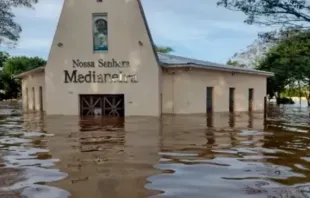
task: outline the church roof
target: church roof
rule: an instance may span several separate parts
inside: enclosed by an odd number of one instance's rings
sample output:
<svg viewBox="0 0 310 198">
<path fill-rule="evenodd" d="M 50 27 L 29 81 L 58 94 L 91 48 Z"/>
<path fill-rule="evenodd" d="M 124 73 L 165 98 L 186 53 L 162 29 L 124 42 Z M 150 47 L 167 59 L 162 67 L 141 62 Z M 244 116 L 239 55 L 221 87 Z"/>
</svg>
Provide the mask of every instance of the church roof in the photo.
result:
<svg viewBox="0 0 310 198">
<path fill-rule="evenodd" d="M 26 71 L 21 73 L 14 76 L 14 78 L 21 78 L 25 76 L 40 72 L 44 72 L 45 70 L 45 66 L 42 66 L 32 69 Z"/>
<path fill-rule="evenodd" d="M 159 64 L 164 68 L 192 68 L 203 69 L 219 71 L 234 72 L 239 73 L 243 73 L 259 75 L 268 76 L 273 76 L 273 73 L 269 72 L 252 69 L 238 67 L 236 66 L 232 66 L 205 61 L 189 58 L 173 55 L 169 54 L 157 53 Z M 30 70 L 26 71 L 15 76 L 16 77 L 21 77 L 35 73 L 44 71 L 44 66 Z"/>
<path fill-rule="evenodd" d="M 258 75 L 269 76 L 273 76 L 274 74 L 270 72 L 263 71 L 252 69 L 238 67 L 215 63 L 207 61 L 205 61 L 189 58 L 174 55 L 161 53 L 156 53 L 156 49 L 146 18 L 143 7 L 140 1 L 141 0 L 137 0 L 142 16 L 144 22 L 146 27 L 147 33 L 150 39 L 153 49 L 152 49 L 155 57 L 159 65 L 164 68 L 192 68 L 212 70 L 220 71 L 233 72 L 244 73 Z M 42 66 L 22 73 L 15 76 L 16 77 L 22 77 L 33 73 L 40 72 L 44 71 L 44 66 Z"/>
<path fill-rule="evenodd" d="M 159 63 L 162 67 L 169 68 L 182 68 L 186 67 L 193 68 L 213 70 L 222 71 L 234 72 L 260 75 L 269 76 L 273 76 L 273 73 L 264 71 L 246 68 L 215 63 L 213 62 L 200 60 L 173 55 L 169 54 L 157 53 L 158 55 Z"/>
<path fill-rule="evenodd" d="M 156 49 L 152 35 L 145 14 L 143 7 L 140 0 L 137 0 L 140 10 L 142 15 L 143 21 L 146 27 L 147 33 L 150 39 L 153 48 L 153 52 L 156 59 L 159 65 L 163 67 L 170 68 L 193 68 L 204 69 L 222 71 L 234 72 L 251 74 L 258 75 L 269 76 L 273 76 L 274 74 L 270 72 L 268 72 L 257 70 L 238 67 L 215 63 L 207 61 L 198 60 L 190 58 L 182 57 L 168 54 L 158 53 L 157 54 Z"/>
</svg>

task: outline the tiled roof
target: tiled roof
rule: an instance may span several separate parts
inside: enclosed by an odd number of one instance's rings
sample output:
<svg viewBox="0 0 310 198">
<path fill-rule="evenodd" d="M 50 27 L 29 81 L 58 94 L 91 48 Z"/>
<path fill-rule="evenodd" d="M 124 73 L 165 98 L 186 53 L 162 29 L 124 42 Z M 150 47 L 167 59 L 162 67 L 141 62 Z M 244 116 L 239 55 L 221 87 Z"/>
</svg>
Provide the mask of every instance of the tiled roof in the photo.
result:
<svg viewBox="0 0 310 198">
<path fill-rule="evenodd" d="M 269 76 L 273 76 L 273 73 L 259 70 L 244 68 L 232 66 L 205 61 L 199 60 L 168 54 L 158 53 L 159 63 L 160 61 L 161 66 L 168 68 L 187 67 L 197 68 L 213 70 L 224 71 L 234 72 L 245 73 L 249 73 L 259 75 Z"/>
</svg>

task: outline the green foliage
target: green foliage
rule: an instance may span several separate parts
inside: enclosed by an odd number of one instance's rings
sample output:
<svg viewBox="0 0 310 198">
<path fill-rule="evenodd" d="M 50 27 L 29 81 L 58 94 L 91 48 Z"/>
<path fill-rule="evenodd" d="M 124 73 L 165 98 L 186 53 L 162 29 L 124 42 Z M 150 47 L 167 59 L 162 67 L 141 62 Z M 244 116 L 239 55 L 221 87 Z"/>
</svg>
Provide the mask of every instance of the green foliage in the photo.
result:
<svg viewBox="0 0 310 198">
<path fill-rule="evenodd" d="M 19 80 L 13 78 L 10 74 L 2 72 L 0 72 L 0 90 L 3 90 L 5 94 L 2 97 L 4 98 L 0 98 L 1 99 L 6 99 L 17 98 L 19 93 L 20 93 L 20 84 Z"/>
<path fill-rule="evenodd" d="M 299 32 L 309 29 L 310 17 L 310 1 L 306 0 L 218 0 L 217 5 L 222 6 L 230 10 L 243 12 L 247 17 L 244 22 L 248 24 L 256 24 L 268 26 L 273 26 L 277 28 L 276 30 L 269 32 L 259 33 L 258 37 L 258 43 L 251 44 L 250 48 L 238 55 L 244 58 L 244 54 L 250 63 L 253 59 L 253 54 L 262 59 L 266 50 L 268 51 L 271 46 L 277 45 L 277 43 L 287 39 L 294 35 L 299 34 Z M 262 47 L 263 54 L 256 55 L 256 52 L 252 52 L 258 47 Z"/>
<path fill-rule="evenodd" d="M 3 99 L 7 99 L 16 98 L 19 96 L 20 92 L 20 80 L 18 79 L 13 78 L 14 76 L 15 75 L 25 71 L 33 69 L 40 66 L 44 66 L 46 63 L 46 61 L 40 58 L 36 57 L 27 57 L 23 56 L 19 57 L 11 57 L 5 52 L 0 52 L 0 65 L 3 65 L 3 69 L 0 73 L 0 90 L 5 93 L 0 93 L 0 100 Z"/>
<path fill-rule="evenodd" d="M 295 103 L 291 98 L 285 97 L 281 97 L 277 100 L 278 104 L 294 104 Z"/>
<path fill-rule="evenodd" d="M 4 63 L 3 72 L 8 73 L 12 75 L 15 75 L 28 70 L 33 69 L 38 67 L 43 66 L 46 64 L 46 61 L 38 57 L 29 57 L 22 56 L 18 57 L 14 57 L 10 58 Z"/>
<path fill-rule="evenodd" d="M 299 33 L 293 34 L 285 39 L 281 40 L 275 45 L 266 53 L 265 58 L 261 62 L 257 69 L 259 69 L 274 72 L 275 76 L 269 79 L 268 80 L 268 86 L 267 91 L 270 96 L 275 96 L 278 98 L 280 97 L 280 93 L 284 91 L 287 86 L 291 85 L 295 86 L 297 81 L 301 87 L 301 84 L 306 85 L 308 91 L 307 95 L 309 106 L 310 104 L 310 97 L 309 93 L 310 87 L 310 31 L 300 31 Z"/>
<path fill-rule="evenodd" d="M 270 44 L 265 42 L 263 39 L 259 38 L 255 40 L 254 41 L 254 42 L 241 51 L 234 54 L 231 59 L 232 60 L 238 61 L 241 64 L 246 65 L 247 68 L 255 68 L 261 63 L 259 63 L 264 56 L 264 55 L 268 50 Z"/>
<path fill-rule="evenodd" d="M 244 23 L 250 24 L 257 23 L 255 24 L 274 25 L 281 25 L 287 27 L 297 27 L 304 23 L 310 23 L 310 15 L 309 10 L 310 6 L 310 2 L 305 0 L 219 0 L 217 4 L 225 7 L 229 9 L 243 12 L 247 17 Z"/>
<path fill-rule="evenodd" d="M 2 68 L 4 64 L 5 61 L 9 58 L 9 54 L 6 52 L 1 52 L 0 50 L 0 68 Z"/>
<path fill-rule="evenodd" d="M 278 44 L 276 43 L 283 41 L 281 40 L 286 40 L 293 36 L 295 36 L 302 32 L 306 30 L 302 27 L 296 26 L 298 27 L 292 26 L 294 27 L 283 27 L 279 29 L 274 30 L 269 32 L 261 33 L 258 34 L 259 39 L 260 43 L 265 44 Z"/>
<path fill-rule="evenodd" d="M 237 61 L 227 60 L 229 61 L 225 64 L 229 65 L 239 67 L 245 68 L 247 66 L 244 64 L 240 63 Z"/>
<path fill-rule="evenodd" d="M 22 29 L 19 24 L 17 24 L 14 20 L 15 15 L 13 14 L 12 9 L 12 8 L 17 7 L 27 7 L 31 8 L 33 4 L 37 3 L 38 0 L 0 0 L 0 45 L 4 43 L 9 44 L 13 44 L 17 42 L 15 41 L 18 41 L 20 33 Z"/>
<path fill-rule="evenodd" d="M 169 47 L 163 47 L 155 46 L 157 52 L 162 53 L 169 53 L 175 51 L 171 48 Z"/>
<path fill-rule="evenodd" d="M 302 88 L 300 89 L 296 87 L 292 87 L 294 88 L 285 88 L 285 90 L 279 95 L 282 97 L 306 97 L 307 95 L 307 88 Z"/>
</svg>

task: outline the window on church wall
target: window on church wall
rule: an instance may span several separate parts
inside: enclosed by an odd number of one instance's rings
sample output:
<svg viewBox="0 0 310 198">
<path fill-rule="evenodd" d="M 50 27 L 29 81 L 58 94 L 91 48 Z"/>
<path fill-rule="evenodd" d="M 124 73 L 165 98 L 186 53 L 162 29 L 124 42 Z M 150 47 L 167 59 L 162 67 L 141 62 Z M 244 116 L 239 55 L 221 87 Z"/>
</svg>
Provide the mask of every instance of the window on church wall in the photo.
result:
<svg viewBox="0 0 310 198">
<path fill-rule="evenodd" d="M 92 19 L 93 37 L 93 48 L 94 52 L 104 52 L 108 51 L 108 30 L 107 13 L 95 13 L 97 14 L 93 14 Z"/>
</svg>

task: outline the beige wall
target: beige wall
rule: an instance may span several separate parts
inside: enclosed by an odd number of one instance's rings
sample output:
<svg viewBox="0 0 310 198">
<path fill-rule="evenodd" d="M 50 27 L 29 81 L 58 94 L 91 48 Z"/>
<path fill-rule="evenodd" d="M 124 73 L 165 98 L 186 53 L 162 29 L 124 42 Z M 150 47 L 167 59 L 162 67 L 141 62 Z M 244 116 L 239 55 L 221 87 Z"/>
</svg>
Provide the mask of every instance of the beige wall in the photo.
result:
<svg viewBox="0 0 310 198">
<path fill-rule="evenodd" d="M 31 76 L 23 79 L 23 96 L 27 95 L 25 88 L 28 87 L 28 97 L 23 97 L 24 107 L 28 102 L 30 109 L 33 105 L 32 94 L 32 86 L 40 84 L 46 85 L 46 105 L 43 105 L 48 115 L 79 115 L 79 94 L 125 94 L 125 116 L 135 115 L 158 116 L 162 113 L 187 114 L 206 112 L 206 86 L 214 87 L 214 112 L 227 112 L 229 104 L 228 99 L 229 87 L 235 87 L 235 111 L 248 111 L 248 88 L 254 88 L 254 111 L 263 110 L 263 98 L 266 94 L 266 77 L 262 76 L 235 73 L 212 71 L 194 69 L 190 71 L 180 69 L 173 75 L 163 72 L 157 63 L 139 5 L 138 0 L 110 0 L 99 3 L 95 0 L 91 1 L 79 0 L 65 0 L 46 66 L 44 79 L 43 73 L 35 77 Z M 93 70 L 98 74 L 107 73 L 117 73 L 133 74 L 137 76 L 138 82 L 134 83 L 107 82 L 103 83 L 65 83 L 65 69 L 70 73 L 74 70 L 84 75 Z M 92 13 L 107 13 L 108 29 L 108 42 L 109 48 L 108 52 L 93 52 L 92 19 Z M 130 68 L 116 68 L 98 67 L 97 63 L 99 59 L 110 62 L 113 58 L 118 61 L 130 61 Z M 97 65 L 91 68 L 73 68 L 73 60 L 92 61 Z M 39 88 L 35 89 L 36 96 L 35 103 L 39 103 Z M 35 104 L 37 110 L 40 106 Z"/>
<path fill-rule="evenodd" d="M 45 80 L 44 71 L 40 71 L 42 72 L 37 72 L 23 77 L 22 80 L 22 90 L 23 110 L 26 111 L 40 111 L 41 101 L 40 91 L 40 87 L 42 87 L 42 109 L 44 112 L 46 108 L 45 97 Z M 27 94 L 27 90 L 28 88 L 28 92 Z"/>
<path fill-rule="evenodd" d="M 45 80 L 47 89 L 46 96 L 48 105 L 46 111 L 48 115 L 54 114 L 73 115 L 79 114 L 79 94 L 106 94 L 121 93 L 125 94 L 125 116 L 136 115 L 160 116 L 160 110 L 160 68 L 157 64 L 147 32 L 137 0 L 110 0 L 99 3 L 95 0 L 91 1 L 79 0 L 65 0 L 64 5 L 54 39 L 52 45 L 45 72 L 46 72 Z M 72 65 L 72 59 L 77 59 L 96 62 L 99 58 L 108 61 L 114 59 L 120 61 L 130 61 L 131 66 L 128 68 L 77 68 L 78 72 L 85 74 L 90 70 L 99 73 L 118 73 L 121 71 L 128 74 L 136 74 L 138 79 L 138 83 L 75 83 L 64 83 L 64 70 L 72 71 L 74 69 Z M 106 11 L 108 15 L 108 35 L 109 51 L 105 53 L 97 53 L 93 52 L 92 21 L 92 13 L 101 13 Z M 57 43 L 62 43 L 64 46 L 58 47 Z"/>
<path fill-rule="evenodd" d="M 235 111 L 248 111 L 248 88 L 254 88 L 254 99 L 253 110 L 258 111 L 263 110 L 264 104 L 264 96 L 266 96 L 266 77 L 262 76 L 236 73 L 233 76 L 231 72 L 222 72 L 198 69 L 194 69 L 187 71 L 184 69 L 169 69 L 169 72 L 163 72 L 163 113 L 187 114 L 196 113 L 206 113 L 206 87 L 213 87 L 213 106 L 215 112 L 229 112 L 229 87 L 235 87 Z"/>
</svg>

